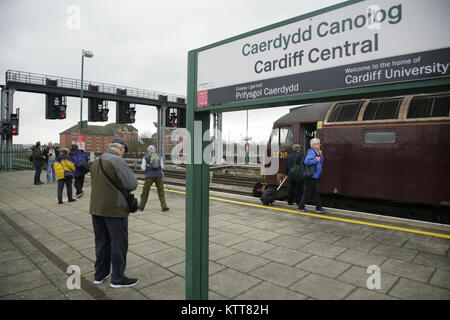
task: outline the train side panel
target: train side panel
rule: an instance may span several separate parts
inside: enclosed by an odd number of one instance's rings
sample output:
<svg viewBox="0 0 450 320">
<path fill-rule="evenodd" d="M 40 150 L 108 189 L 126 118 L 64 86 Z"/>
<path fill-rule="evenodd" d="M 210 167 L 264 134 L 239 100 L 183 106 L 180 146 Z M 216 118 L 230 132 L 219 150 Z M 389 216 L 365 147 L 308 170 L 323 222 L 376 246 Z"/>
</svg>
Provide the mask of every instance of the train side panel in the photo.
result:
<svg viewBox="0 0 450 320">
<path fill-rule="evenodd" d="M 325 157 L 324 169 L 321 179 L 321 192 L 326 193 L 333 193 L 357 197 L 383 199 L 414 203 L 424 203 L 438 205 L 450 205 L 450 122 L 393 124 L 381 126 L 338 126 L 324 127 L 316 132 L 322 143 L 322 147 Z M 369 138 L 383 136 L 387 143 L 374 143 Z"/>
</svg>

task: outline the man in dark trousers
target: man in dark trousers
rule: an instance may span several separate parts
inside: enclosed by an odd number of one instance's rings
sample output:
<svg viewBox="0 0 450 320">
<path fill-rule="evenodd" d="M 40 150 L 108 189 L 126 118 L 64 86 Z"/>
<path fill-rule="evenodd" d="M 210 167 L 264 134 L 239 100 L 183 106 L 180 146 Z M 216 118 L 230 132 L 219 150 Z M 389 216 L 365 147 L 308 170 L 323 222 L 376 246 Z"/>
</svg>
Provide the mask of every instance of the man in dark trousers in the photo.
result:
<svg viewBox="0 0 450 320">
<path fill-rule="evenodd" d="M 293 152 L 287 156 L 286 161 L 285 171 L 285 175 L 288 176 L 289 189 L 288 190 L 288 204 L 292 205 L 294 201 L 295 203 L 299 203 L 303 193 L 303 179 L 302 181 L 300 166 L 303 155 L 300 151 L 301 151 L 301 146 L 298 144 L 292 144 Z"/>
<path fill-rule="evenodd" d="M 313 196 L 315 201 L 316 209 L 316 213 L 326 213 L 329 211 L 322 207 L 319 184 L 319 179 L 322 171 L 322 167 L 324 162 L 324 158 L 323 153 L 321 149 L 321 142 L 319 138 L 314 138 L 310 140 L 310 144 L 311 148 L 309 148 L 305 157 L 304 162 L 304 166 L 313 166 L 314 172 L 311 177 L 305 176 L 304 181 L 305 186 L 304 193 L 298 206 L 298 210 L 306 213 L 310 211 L 305 208 L 305 203 Z"/>
<path fill-rule="evenodd" d="M 32 154 L 33 164 L 35 169 L 34 180 L 34 185 L 40 185 L 44 184 L 41 181 L 40 177 L 42 169 L 42 167 L 44 164 L 44 156 L 41 150 L 41 145 L 40 141 L 37 141 L 35 145 L 31 148 Z"/>
<path fill-rule="evenodd" d="M 110 276 L 110 269 L 112 264 L 112 270 L 111 287 L 115 288 L 128 287 L 134 286 L 138 283 L 137 279 L 125 277 L 126 259 L 128 244 L 128 220 L 129 210 L 127 202 L 123 194 L 117 188 L 114 184 L 121 186 L 124 190 L 131 192 L 137 188 L 138 182 L 134 174 L 122 157 L 127 152 L 128 148 L 126 143 L 122 138 L 115 137 L 105 153 L 94 161 L 91 168 L 91 186 L 90 213 L 92 217 L 95 240 L 96 259 L 95 266 L 95 274 L 94 284 L 99 285 Z M 105 173 L 112 179 L 115 183 L 111 182 L 106 176 Z"/>
<path fill-rule="evenodd" d="M 78 149 L 78 146 L 74 144 L 71 149 L 71 155 L 73 162 L 75 166 L 74 179 L 74 184 L 76 191 L 76 197 L 79 198 L 84 195 L 83 188 L 85 176 L 89 171 L 89 167 L 88 163 L 89 159 L 87 154 L 82 150 Z"/>
</svg>

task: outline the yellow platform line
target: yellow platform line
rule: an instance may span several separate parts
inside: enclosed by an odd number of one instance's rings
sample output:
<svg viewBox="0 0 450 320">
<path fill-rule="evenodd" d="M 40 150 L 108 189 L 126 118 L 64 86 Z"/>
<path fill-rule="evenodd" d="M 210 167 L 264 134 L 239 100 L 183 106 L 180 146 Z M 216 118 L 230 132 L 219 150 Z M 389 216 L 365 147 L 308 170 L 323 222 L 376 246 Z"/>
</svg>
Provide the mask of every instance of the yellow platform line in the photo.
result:
<svg viewBox="0 0 450 320">
<path fill-rule="evenodd" d="M 267 206 L 255 204 L 239 201 L 210 196 L 209 199 L 217 201 L 235 204 L 275 211 L 293 213 L 301 215 L 314 217 L 316 218 L 332 220 L 361 225 L 376 227 L 381 228 L 401 231 L 432 236 L 442 238 L 450 239 L 450 235 L 419 230 L 401 227 L 399 227 L 381 224 L 356 220 L 343 218 L 328 216 L 321 214 L 307 213 L 285 208 Z M 185 195 L 186 192 L 177 190 L 163 189 L 166 191 Z M 156 189 L 156 187 L 152 187 L 152 189 Z M 138 185 L 143 186 L 143 183 Z"/>
</svg>

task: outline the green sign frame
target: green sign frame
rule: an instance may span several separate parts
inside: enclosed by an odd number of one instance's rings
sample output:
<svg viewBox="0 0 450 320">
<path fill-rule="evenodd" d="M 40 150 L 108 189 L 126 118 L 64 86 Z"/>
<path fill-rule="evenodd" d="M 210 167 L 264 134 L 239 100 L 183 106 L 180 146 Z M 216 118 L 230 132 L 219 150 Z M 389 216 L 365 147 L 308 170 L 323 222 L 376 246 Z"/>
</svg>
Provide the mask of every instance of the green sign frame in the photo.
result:
<svg viewBox="0 0 450 320">
<path fill-rule="evenodd" d="M 194 163 L 194 152 L 199 150 L 203 153 L 209 142 L 204 141 L 204 135 L 210 126 L 210 113 L 282 106 L 356 98 L 383 96 L 413 92 L 424 92 L 450 88 L 450 77 L 446 77 L 423 80 L 384 84 L 334 90 L 289 95 L 228 103 L 201 107 L 197 107 L 197 78 L 198 54 L 202 51 L 220 46 L 227 43 L 322 14 L 364 1 L 365 0 L 351 0 L 286 20 L 196 49 L 188 52 L 187 116 L 186 127 L 190 135 L 192 143 L 187 151 L 190 161 L 186 166 L 186 299 L 204 300 L 208 299 L 209 227 L 209 166 L 202 157 L 201 163 Z M 195 123 L 201 123 L 201 130 L 195 130 Z"/>
</svg>

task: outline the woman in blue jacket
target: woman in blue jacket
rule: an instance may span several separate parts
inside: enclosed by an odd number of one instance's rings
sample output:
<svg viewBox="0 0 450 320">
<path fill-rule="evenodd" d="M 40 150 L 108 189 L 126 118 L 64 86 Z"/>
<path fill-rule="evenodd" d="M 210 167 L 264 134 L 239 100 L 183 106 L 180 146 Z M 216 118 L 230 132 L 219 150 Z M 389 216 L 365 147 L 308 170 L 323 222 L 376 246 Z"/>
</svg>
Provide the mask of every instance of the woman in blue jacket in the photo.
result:
<svg viewBox="0 0 450 320">
<path fill-rule="evenodd" d="M 306 201 L 313 195 L 315 200 L 316 212 L 321 213 L 328 212 L 322 206 L 319 187 L 319 178 L 322 171 L 322 167 L 324 160 L 322 152 L 320 149 L 320 139 L 316 138 L 312 138 L 310 142 L 311 147 L 307 152 L 306 156 L 304 160 L 304 165 L 316 165 L 315 171 L 312 177 L 304 177 L 304 192 L 301 200 L 298 207 L 298 211 L 309 212 L 305 207 Z"/>
</svg>

